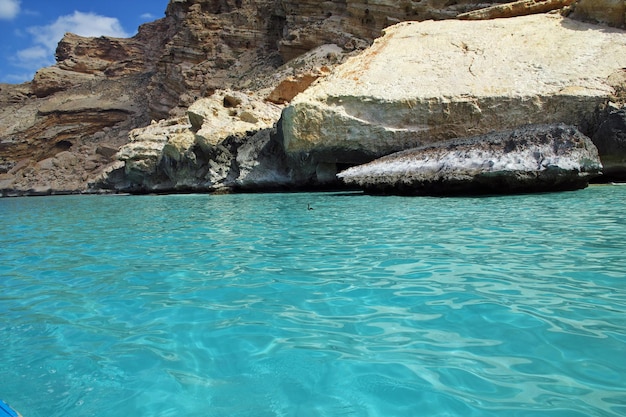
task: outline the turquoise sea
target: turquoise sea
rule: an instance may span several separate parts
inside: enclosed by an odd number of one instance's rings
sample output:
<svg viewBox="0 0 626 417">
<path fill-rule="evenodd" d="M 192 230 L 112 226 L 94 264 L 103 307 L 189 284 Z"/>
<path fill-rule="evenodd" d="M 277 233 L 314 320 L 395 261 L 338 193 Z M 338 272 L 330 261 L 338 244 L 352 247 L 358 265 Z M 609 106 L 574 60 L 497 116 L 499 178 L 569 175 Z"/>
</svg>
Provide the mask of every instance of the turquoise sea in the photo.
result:
<svg viewBox="0 0 626 417">
<path fill-rule="evenodd" d="M 131 196 L 70 196 L 0 199 L 0 397 L 27 417 L 131 416 L 136 417 L 337 417 L 494 416 L 555 417 L 626 416 L 626 187 L 595 186 L 577 192 L 476 198 L 380 197 L 349 193 Z"/>
</svg>

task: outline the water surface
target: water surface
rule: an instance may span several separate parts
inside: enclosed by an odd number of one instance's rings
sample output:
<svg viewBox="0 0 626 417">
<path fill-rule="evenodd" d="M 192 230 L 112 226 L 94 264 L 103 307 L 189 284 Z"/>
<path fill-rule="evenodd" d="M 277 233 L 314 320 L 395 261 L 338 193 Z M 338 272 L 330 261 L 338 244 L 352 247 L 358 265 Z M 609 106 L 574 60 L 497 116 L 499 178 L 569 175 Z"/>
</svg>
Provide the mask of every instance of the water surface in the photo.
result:
<svg viewBox="0 0 626 417">
<path fill-rule="evenodd" d="M 506 416 L 626 416 L 626 187 L 601 186 L 567 193 L 477 198 L 402 198 L 330 193 L 298 194 L 128 196 L 77 196 L 0 199 L 0 335 L 0 396 L 27 417 L 130 416 L 140 417 L 265 416 L 313 417 Z"/>
</svg>

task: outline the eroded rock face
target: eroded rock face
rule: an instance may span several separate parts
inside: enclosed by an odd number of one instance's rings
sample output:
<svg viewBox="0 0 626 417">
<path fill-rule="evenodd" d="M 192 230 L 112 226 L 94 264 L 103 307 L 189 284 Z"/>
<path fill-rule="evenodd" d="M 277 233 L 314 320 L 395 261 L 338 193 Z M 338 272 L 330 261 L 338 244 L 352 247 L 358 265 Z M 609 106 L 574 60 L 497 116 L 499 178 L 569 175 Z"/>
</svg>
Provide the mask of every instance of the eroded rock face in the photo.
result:
<svg viewBox="0 0 626 417">
<path fill-rule="evenodd" d="M 563 8 L 572 4 L 576 0 L 519 0 L 514 2 L 496 5 L 482 9 L 464 13 L 457 15 L 457 19 L 468 20 L 483 20 L 499 18 L 507 18 L 547 12 Z"/>
<path fill-rule="evenodd" d="M 579 0 L 574 4 L 572 17 L 574 17 L 586 21 L 602 23 L 608 24 L 615 27 L 624 27 L 625 23 L 626 3 L 622 0 Z"/>
<path fill-rule="evenodd" d="M 334 2 L 332 17 L 322 13 L 319 2 L 270 0 L 252 2 L 245 0 L 171 0 L 163 18 L 140 27 L 137 35 L 130 39 L 100 38 L 83 38 L 68 33 L 57 48 L 57 65 L 39 71 L 32 82 L 18 86 L 0 85 L 0 188 L 3 195 L 54 192 L 86 192 L 102 182 L 102 175 L 112 171 L 110 165 L 117 162 L 95 151 L 102 148 L 116 148 L 128 142 L 128 132 L 134 128 L 149 125 L 150 121 L 185 116 L 189 106 L 199 98 L 210 96 L 215 90 L 230 88 L 268 94 L 284 80 L 293 77 L 297 81 L 302 73 L 314 74 L 323 66 L 331 68 L 370 43 L 378 29 L 362 31 L 360 26 L 346 20 L 348 11 L 344 1 Z M 57 111 L 47 103 L 70 102 L 75 98 L 84 102 L 86 94 L 97 98 L 103 94 L 125 98 L 117 106 L 107 99 L 103 108 L 94 105 L 81 109 Z M 79 162 L 70 170 L 43 170 L 38 163 L 66 151 L 75 155 Z M 307 65 L 282 65 L 292 58 L 322 45 L 337 42 L 336 48 L 324 55 L 314 55 Z M 285 91 L 277 96 L 278 101 L 290 100 L 292 92 Z M 322 29 L 325 25 L 334 28 L 332 33 Z M 39 112 L 41 105 L 53 110 Z M 365 32 L 375 34 L 370 37 L 362 37 Z"/>
<path fill-rule="evenodd" d="M 318 77 L 369 45 L 386 27 L 403 20 L 446 19 L 502 1 L 496 0 L 477 1 L 473 0 L 442 1 L 336 0 L 324 2 L 309 0 L 171 0 L 163 18 L 140 27 L 137 35 L 130 39 L 100 38 L 84 38 L 69 34 L 60 42 L 57 51 L 58 64 L 39 71 L 32 82 L 18 86 L 0 85 L 0 188 L 1 195 L 61 192 L 83 192 L 97 190 L 98 184 L 109 184 L 113 178 L 121 184 L 128 182 L 111 152 L 129 141 L 128 132 L 135 128 L 149 125 L 152 120 L 175 119 L 185 116 L 190 105 L 220 89 L 249 91 L 280 103 L 288 102 Z M 316 155 L 304 153 L 291 156 L 293 177 L 305 183 L 334 178 L 335 162 L 315 161 Z M 71 163 L 61 152 L 70 152 L 79 162 L 61 168 L 45 169 L 50 164 L 41 162 L 57 157 L 57 164 Z M 593 7 L 579 10 L 597 13 L 599 3 L 609 3 L 613 0 L 593 1 Z M 362 159 L 362 153 L 349 151 L 351 161 Z M 81 104 L 73 108 L 68 103 L 73 101 Z M 55 105 L 63 103 L 57 112 Z"/>
<path fill-rule="evenodd" d="M 12 195 L 86 192 L 93 177 L 98 177 L 105 168 L 116 160 L 112 156 L 120 146 L 128 141 L 128 131 L 137 123 L 144 124 L 149 122 L 141 109 L 146 97 L 136 85 L 146 85 L 145 80 L 132 78 L 109 80 L 77 86 L 70 90 L 59 91 L 44 98 L 35 98 L 28 84 L 19 86 L 2 86 L 3 93 L 11 91 L 21 96 L 18 105 L 4 105 L 7 96 L 0 95 L 0 181 L 0 195 Z"/>
<path fill-rule="evenodd" d="M 543 15 L 481 21 L 436 21 L 402 23 L 387 29 L 385 36 L 377 40 L 371 48 L 337 68 L 333 73 L 295 98 L 283 113 L 284 145 L 287 153 L 294 158 L 305 158 L 310 162 L 309 173 L 314 172 L 316 164 L 357 164 L 397 151 L 453 138 L 509 129 L 528 124 L 563 123 L 574 125 L 588 134 L 596 129 L 598 113 L 614 97 L 615 87 L 609 80 L 611 74 L 626 66 L 626 32 L 588 24 L 551 14 Z"/>
<path fill-rule="evenodd" d="M 590 139 L 573 127 L 564 125 L 525 126 L 514 130 L 443 142 L 396 153 L 341 172 L 338 176 L 349 185 L 355 185 L 373 193 L 425 195 L 487 194 L 572 190 L 587 187 L 590 178 L 599 175 L 602 168 L 596 148 Z"/>
<path fill-rule="evenodd" d="M 215 191 L 229 189 L 245 189 L 252 186 L 260 189 L 276 187 L 288 182 L 279 144 L 272 140 L 273 128 L 280 115 L 281 107 L 255 98 L 250 95 L 230 90 L 221 90 L 209 97 L 198 100 L 189 108 L 187 117 L 154 123 L 149 126 L 131 131 L 129 143 L 122 147 L 117 157 L 123 164 L 125 182 L 108 184 L 121 191 L 142 192 L 167 191 Z"/>
</svg>

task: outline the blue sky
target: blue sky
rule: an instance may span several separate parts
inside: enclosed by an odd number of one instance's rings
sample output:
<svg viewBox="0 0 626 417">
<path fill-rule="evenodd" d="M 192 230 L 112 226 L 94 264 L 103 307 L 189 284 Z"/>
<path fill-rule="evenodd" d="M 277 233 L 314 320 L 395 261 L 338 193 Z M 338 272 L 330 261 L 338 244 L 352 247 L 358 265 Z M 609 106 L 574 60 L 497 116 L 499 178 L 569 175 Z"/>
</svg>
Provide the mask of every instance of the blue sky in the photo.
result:
<svg viewBox="0 0 626 417">
<path fill-rule="evenodd" d="M 139 25 L 163 17 L 169 0 L 0 0 L 0 83 L 20 83 L 31 79 L 37 69 L 54 64 L 54 52 L 58 42 L 67 31 L 84 36 L 103 36 L 129 37 L 135 35 Z"/>
</svg>

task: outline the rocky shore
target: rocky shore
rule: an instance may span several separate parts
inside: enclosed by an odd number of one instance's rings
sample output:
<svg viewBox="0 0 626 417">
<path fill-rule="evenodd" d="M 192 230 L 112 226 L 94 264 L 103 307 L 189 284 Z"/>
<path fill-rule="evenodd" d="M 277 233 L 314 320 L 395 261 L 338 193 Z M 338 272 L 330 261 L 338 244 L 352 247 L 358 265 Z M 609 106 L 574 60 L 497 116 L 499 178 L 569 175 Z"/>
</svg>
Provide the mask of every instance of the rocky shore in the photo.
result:
<svg viewBox="0 0 626 417">
<path fill-rule="evenodd" d="M 171 0 L 164 18 L 141 27 L 131 39 L 83 38 L 69 34 L 58 44 L 56 65 L 39 71 L 31 83 L 0 86 L 0 192 L 1 196 L 101 192 L 258 191 L 272 189 L 306 189 L 344 187 L 344 181 L 363 187 L 363 177 L 339 172 L 409 148 L 413 167 L 452 138 L 463 152 L 478 152 L 494 141 L 485 135 L 495 131 L 496 138 L 527 125 L 557 124 L 577 145 L 558 148 L 558 152 L 585 149 L 588 155 L 554 153 L 562 161 L 587 161 L 573 168 L 547 170 L 564 176 L 547 183 L 537 175 L 510 174 L 526 184 L 513 190 L 580 188 L 596 173 L 604 181 L 626 181 L 626 59 L 625 2 L 597 0 L 523 0 L 516 3 L 460 1 L 442 7 L 437 1 L 332 1 L 322 3 L 304 0 L 254 2 L 190 0 Z M 481 189 L 505 192 L 512 182 L 486 169 L 465 183 L 440 182 L 438 193 L 458 192 L 463 183 L 471 193 L 480 177 Z M 521 165 L 543 164 L 533 156 L 555 146 L 527 140 L 516 144 Z M 376 178 L 379 189 L 391 190 L 394 184 L 408 183 L 395 175 Z M 502 154 L 485 154 L 480 166 L 498 166 Z M 445 174 L 460 178 L 466 167 L 460 162 Z"/>
</svg>

